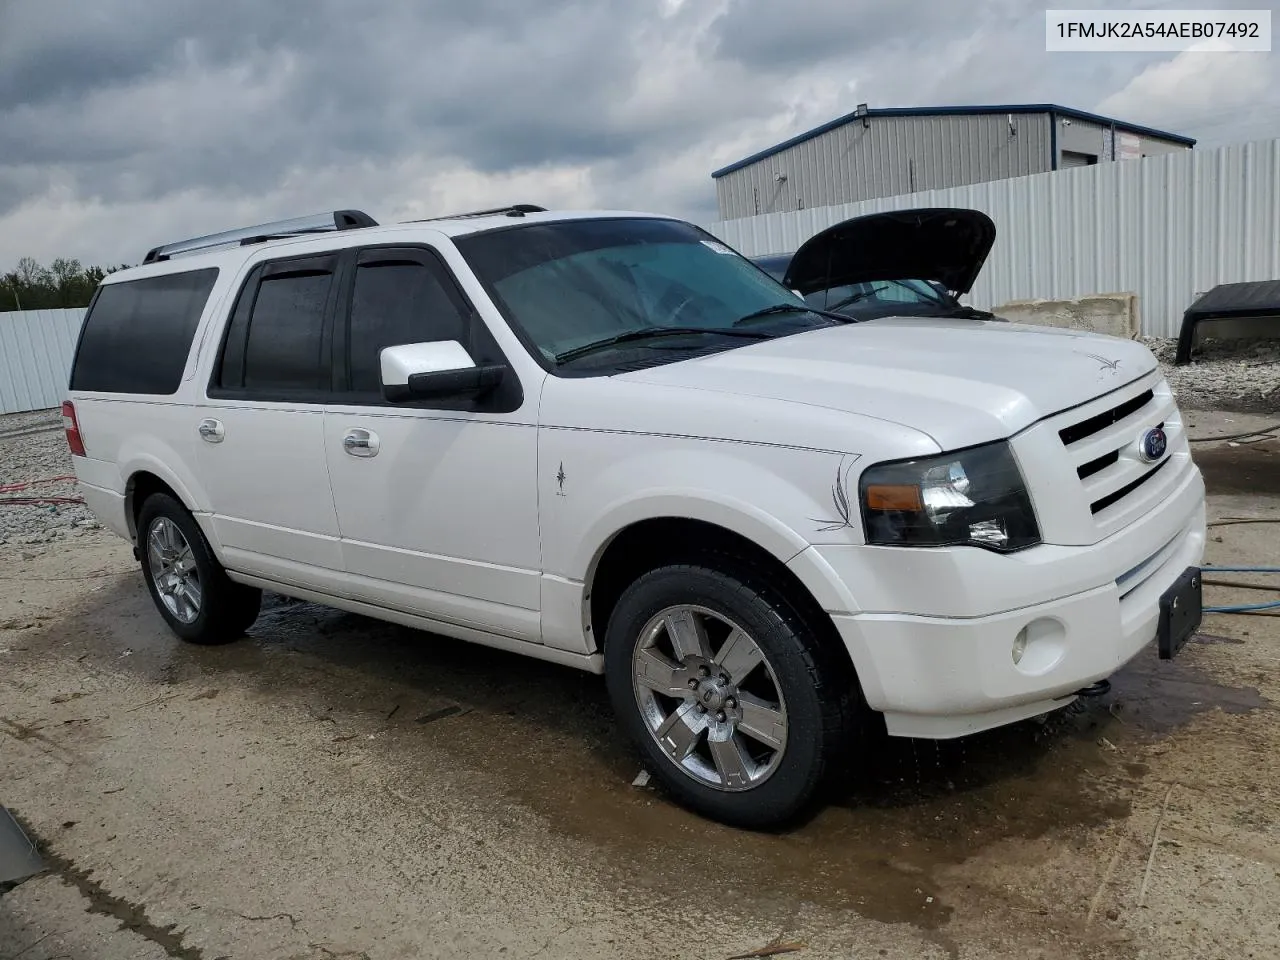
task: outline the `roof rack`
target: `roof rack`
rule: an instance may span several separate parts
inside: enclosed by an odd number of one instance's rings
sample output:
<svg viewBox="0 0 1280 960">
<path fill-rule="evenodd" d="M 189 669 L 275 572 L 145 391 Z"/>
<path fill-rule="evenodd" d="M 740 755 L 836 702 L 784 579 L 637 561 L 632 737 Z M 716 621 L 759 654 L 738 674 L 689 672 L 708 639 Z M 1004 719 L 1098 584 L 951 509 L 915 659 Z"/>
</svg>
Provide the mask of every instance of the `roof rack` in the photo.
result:
<svg viewBox="0 0 1280 960">
<path fill-rule="evenodd" d="M 256 225 L 171 243 L 153 248 L 146 255 L 143 262 L 150 263 L 167 260 L 172 256 L 232 244 L 243 245 L 305 234 L 339 231 L 377 226 L 377 222 L 360 210 L 339 210 L 332 212 Z"/>
<path fill-rule="evenodd" d="M 546 207 L 530 204 L 514 204 L 508 206 L 426 218 L 406 222 L 412 223 L 427 222 L 450 219 L 461 219 L 488 216 L 501 215 L 518 218 L 528 213 L 546 212 Z"/>
</svg>

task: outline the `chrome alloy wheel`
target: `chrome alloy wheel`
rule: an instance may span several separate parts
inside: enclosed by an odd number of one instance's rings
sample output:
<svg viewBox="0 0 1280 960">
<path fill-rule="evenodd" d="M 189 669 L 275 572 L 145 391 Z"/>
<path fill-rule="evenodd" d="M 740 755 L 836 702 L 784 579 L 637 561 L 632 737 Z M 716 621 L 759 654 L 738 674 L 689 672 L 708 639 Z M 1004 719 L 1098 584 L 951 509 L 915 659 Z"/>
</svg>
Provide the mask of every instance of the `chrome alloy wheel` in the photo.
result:
<svg viewBox="0 0 1280 960">
<path fill-rule="evenodd" d="M 147 546 L 150 572 L 158 594 L 168 611 L 183 624 L 190 624 L 196 620 L 201 610 L 202 592 L 198 571 L 191 547 L 181 530 L 170 518 L 162 516 L 155 519 L 147 533 Z"/>
<path fill-rule="evenodd" d="M 633 690 L 645 724 L 667 757 L 687 775 L 702 784 L 729 793 L 757 787 L 777 770 L 787 746 L 787 711 L 777 679 L 761 648 L 743 629 L 720 614 L 699 606 L 681 605 L 663 609 L 646 624 L 633 651 Z"/>
</svg>

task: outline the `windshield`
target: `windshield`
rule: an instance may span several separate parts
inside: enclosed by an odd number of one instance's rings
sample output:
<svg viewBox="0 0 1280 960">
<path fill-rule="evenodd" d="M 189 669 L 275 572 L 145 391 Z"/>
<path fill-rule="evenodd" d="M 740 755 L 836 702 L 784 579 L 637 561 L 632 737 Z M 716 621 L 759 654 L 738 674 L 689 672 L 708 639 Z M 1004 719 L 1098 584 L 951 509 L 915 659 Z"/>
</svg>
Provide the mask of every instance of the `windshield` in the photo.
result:
<svg viewBox="0 0 1280 960">
<path fill-rule="evenodd" d="M 873 280 L 812 291 L 804 297 L 806 303 L 813 308 L 829 310 L 856 303 L 871 305 L 914 305 L 954 309 L 958 304 L 941 285 L 935 282 L 918 279 L 892 279 L 888 280 Z M 753 258 L 753 262 L 780 282 L 784 281 L 792 255 L 775 254 Z"/>
<path fill-rule="evenodd" d="M 508 320 L 546 360 L 558 366 L 592 358 L 597 362 L 615 361 L 622 351 L 730 349 L 760 338 L 831 325 L 837 321 L 806 310 L 804 302 L 750 262 L 689 223 L 657 219 L 601 219 L 528 224 L 457 238 L 456 245 Z M 750 317 L 750 335 L 745 335 L 740 322 Z"/>
<path fill-rule="evenodd" d="M 913 279 L 900 280 L 879 280 L 843 285 L 811 293 L 804 298 L 808 304 L 821 309 L 830 309 L 856 302 L 895 304 L 917 304 L 949 307 L 954 305 L 950 298 L 926 281 Z"/>
</svg>

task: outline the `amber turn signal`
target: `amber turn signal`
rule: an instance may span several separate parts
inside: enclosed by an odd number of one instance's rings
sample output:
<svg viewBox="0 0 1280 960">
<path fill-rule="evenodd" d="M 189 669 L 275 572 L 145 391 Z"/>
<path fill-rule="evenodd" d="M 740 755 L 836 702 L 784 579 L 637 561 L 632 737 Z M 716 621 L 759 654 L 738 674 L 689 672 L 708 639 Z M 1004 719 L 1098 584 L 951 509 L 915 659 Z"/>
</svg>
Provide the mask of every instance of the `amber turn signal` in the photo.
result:
<svg viewBox="0 0 1280 960">
<path fill-rule="evenodd" d="M 920 488 L 915 485 L 872 484 L 866 487 L 865 492 L 866 507 L 871 510 L 884 511 L 921 511 L 923 507 Z"/>
</svg>

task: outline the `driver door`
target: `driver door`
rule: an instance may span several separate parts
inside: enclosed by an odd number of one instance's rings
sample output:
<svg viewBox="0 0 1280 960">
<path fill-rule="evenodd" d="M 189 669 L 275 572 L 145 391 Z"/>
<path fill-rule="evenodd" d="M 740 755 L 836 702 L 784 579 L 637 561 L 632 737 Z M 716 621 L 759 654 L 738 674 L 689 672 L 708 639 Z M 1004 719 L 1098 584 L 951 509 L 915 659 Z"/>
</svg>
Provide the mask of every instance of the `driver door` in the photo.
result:
<svg viewBox="0 0 1280 960">
<path fill-rule="evenodd" d="M 344 558 L 353 598 L 450 624 L 533 642 L 540 641 L 540 549 L 538 531 L 535 419 L 513 370 L 500 389 L 480 399 L 441 399 L 392 404 L 383 398 L 380 385 L 380 352 L 386 346 L 437 341 L 458 341 L 477 363 L 505 363 L 499 347 L 438 254 L 429 247 L 370 247 L 357 252 L 345 279 L 344 305 L 335 328 L 339 349 L 334 397 L 325 411 L 327 457 Z"/>
</svg>

